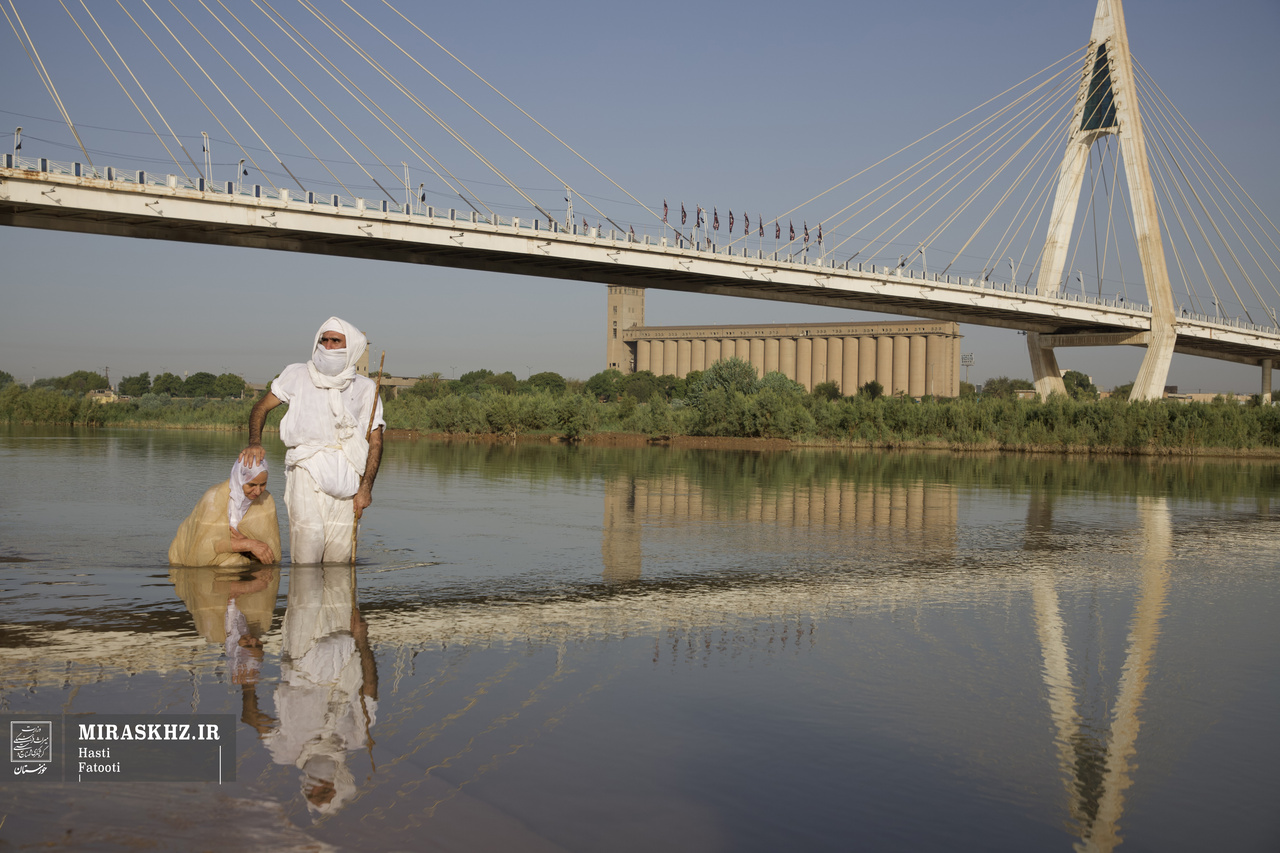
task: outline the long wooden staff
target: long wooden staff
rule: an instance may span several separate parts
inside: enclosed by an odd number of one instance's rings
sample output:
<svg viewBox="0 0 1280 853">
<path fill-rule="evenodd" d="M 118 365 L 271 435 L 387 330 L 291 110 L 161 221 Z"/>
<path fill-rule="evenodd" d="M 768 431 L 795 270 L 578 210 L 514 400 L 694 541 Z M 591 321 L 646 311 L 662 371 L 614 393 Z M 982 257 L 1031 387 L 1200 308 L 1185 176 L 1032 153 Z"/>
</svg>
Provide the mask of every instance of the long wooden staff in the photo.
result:
<svg viewBox="0 0 1280 853">
<path fill-rule="evenodd" d="M 373 424 L 375 418 L 381 381 L 383 377 L 383 366 L 385 362 L 385 349 L 381 357 L 375 391 L 374 399 L 366 432 L 366 443 L 371 436 Z M 351 556 L 351 565 L 354 569 L 356 558 L 356 553 L 358 530 L 358 522 L 361 516 L 357 513 L 353 522 Z"/>
</svg>

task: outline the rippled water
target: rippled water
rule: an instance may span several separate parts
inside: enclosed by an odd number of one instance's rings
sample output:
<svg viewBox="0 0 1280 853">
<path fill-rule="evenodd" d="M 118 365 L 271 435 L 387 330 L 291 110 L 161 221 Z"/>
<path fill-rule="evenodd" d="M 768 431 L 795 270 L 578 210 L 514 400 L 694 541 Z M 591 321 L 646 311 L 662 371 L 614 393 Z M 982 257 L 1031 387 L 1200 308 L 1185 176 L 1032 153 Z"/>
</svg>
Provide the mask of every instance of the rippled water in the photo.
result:
<svg viewBox="0 0 1280 853">
<path fill-rule="evenodd" d="M 347 567 L 235 574 L 169 569 L 164 556 L 173 531 L 206 487 L 223 478 L 243 437 L 204 432 L 67 432 L 11 430 L 0 434 L 0 714 L 110 713 L 233 714 L 239 719 L 235 783 L 0 785 L 0 842 L 99 848 L 314 849 L 315 839 L 345 850 L 1140 850 L 1280 850 L 1280 733 L 1280 558 L 1277 465 L 870 453 L 764 453 L 390 442 L 362 536 L 354 592 Z M 255 675 L 229 661 L 218 629 L 232 594 L 262 637 L 264 656 Z M 320 755 L 339 792 L 325 804 L 299 768 L 299 756 Z M 323 691 L 297 678 L 311 649 L 337 648 Z M 282 448 L 275 444 L 271 490 L 282 495 Z"/>
</svg>

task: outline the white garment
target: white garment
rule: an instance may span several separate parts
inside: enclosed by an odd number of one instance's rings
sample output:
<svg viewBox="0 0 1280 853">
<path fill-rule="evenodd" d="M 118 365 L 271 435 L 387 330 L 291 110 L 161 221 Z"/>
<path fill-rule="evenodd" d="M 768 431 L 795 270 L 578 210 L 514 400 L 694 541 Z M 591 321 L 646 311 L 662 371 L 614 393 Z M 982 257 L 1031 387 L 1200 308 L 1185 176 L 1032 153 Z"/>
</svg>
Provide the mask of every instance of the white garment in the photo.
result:
<svg viewBox="0 0 1280 853">
<path fill-rule="evenodd" d="M 279 726 L 264 738 L 275 764 L 294 765 L 303 771 L 300 780 L 304 794 L 315 783 L 328 782 L 335 788 L 334 800 L 322 806 L 307 802 L 312 813 L 336 813 L 356 792 L 355 783 L 347 766 L 348 753 L 366 747 L 370 729 L 376 722 L 377 701 L 362 694 L 364 675 L 359 652 L 351 632 L 353 592 L 348 566 L 292 568 L 284 623 L 280 682 L 274 697 Z"/>
<path fill-rule="evenodd" d="M 373 430 L 384 426 L 381 401 L 376 398 L 374 381 L 364 376 L 353 376 L 344 389 L 317 388 L 313 380 L 310 362 L 288 365 L 272 383 L 271 392 L 290 407 L 280 424 L 280 437 L 287 447 L 286 473 L 297 467 L 305 467 L 323 492 L 334 497 L 350 497 L 356 493 L 367 462 L 368 446 L 365 436 L 370 424 L 370 407 L 374 405 Z"/>
<path fill-rule="evenodd" d="M 353 497 L 336 498 L 321 490 L 307 467 L 300 466 L 288 471 L 284 499 L 289 518 L 291 562 L 294 566 L 319 564 L 325 562 L 350 562 L 352 529 L 355 524 Z"/>
<path fill-rule="evenodd" d="M 228 505 L 228 519 L 230 527 L 237 529 L 252 501 L 244 492 L 244 486 L 259 475 L 267 471 L 267 463 L 265 457 L 258 463 L 249 467 L 242 466 L 238 456 L 231 469 Z"/>
</svg>

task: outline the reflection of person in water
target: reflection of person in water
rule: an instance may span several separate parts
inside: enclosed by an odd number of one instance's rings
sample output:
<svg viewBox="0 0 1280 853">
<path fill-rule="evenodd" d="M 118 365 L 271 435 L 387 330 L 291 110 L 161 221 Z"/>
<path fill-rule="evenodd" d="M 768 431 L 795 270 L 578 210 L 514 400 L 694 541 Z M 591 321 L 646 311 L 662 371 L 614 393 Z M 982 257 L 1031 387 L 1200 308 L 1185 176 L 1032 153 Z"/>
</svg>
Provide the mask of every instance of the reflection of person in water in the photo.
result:
<svg viewBox="0 0 1280 853">
<path fill-rule="evenodd" d="M 197 631 L 208 643 L 224 645 L 231 682 L 242 686 L 243 721 L 262 732 L 267 730 L 270 718 L 257 710 L 256 684 L 264 653 L 262 638 L 271 628 L 280 579 L 278 569 L 268 566 L 170 568 L 170 578 L 178 595 L 191 613 Z"/>
<path fill-rule="evenodd" d="M 274 698 L 279 727 L 264 737 L 275 763 L 292 764 L 302 770 L 302 792 L 313 814 L 326 814 L 338 811 L 356 792 L 354 778 L 347 766 L 348 753 L 368 746 L 377 705 L 375 664 L 367 635 L 367 625 L 355 605 L 353 579 L 347 566 L 296 566 L 291 569 L 287 606 L 283 624 L 283 646 L 280 682 Z"/>
<path fill-rule="evenodd" d="M 274 499 L 265 488 L 268 476 L 265 460 L 250 467 L 243 466 L 237 458 L 232 467 L 230 479 L 207 490 L 189 516 L 181 523 L 169 549 L 169 561 L 171 566 L 208 566 L 241 565 L 254 561 L 265 564 L 277 563 L 280 553 L 280 535 Z"/>
</svg>

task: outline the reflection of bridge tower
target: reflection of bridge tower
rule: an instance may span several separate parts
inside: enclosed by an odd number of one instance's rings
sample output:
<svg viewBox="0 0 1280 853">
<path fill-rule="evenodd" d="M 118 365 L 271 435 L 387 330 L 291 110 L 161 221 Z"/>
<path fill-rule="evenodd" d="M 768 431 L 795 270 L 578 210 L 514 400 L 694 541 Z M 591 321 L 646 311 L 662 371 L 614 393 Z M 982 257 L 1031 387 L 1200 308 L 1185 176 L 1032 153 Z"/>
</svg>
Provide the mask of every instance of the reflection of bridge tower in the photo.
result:
<svg viewBox="0 0 1280 853">
<path fill-rule="evenodd" d="M 1132 783 L 1130 776 L 1140 724 L 1139 716 L 1151 668 L 1168 591 L 1171 521 L 1168 506 L 1163 498 L 1139 498 L 1137 506 L 1142 527 L 1141 589 L 1130 626 L 1125 657 L 1105 743 L 1087 733 L 1087 722 L 1082 718 L 1075 693 L 1064 626 L 1052 575 L 1042 574 L 1036 579 L 1033 593 L 1037 631 L 1044 659 L 1043 671 L 1061 766 L 1068 793 L 1070 813 L 1082 840 L 1075 848 L 1080 851 L 1111 851 L 1121 842 L 1117 832 L 1126 790 Z M 1030 512 L 1028 534 L 1033 535 Z"/>
<path fill-rule="evenodd" d="M 947 485 L 920 481 L 871 484 L 856 481 L 800 482 L 776 488 L 757 488 L 735 500 L 722 499 L 712 490 L 678 474 L 647 479 L 619 477 L 606 482 L 602 549 L 605 581 L 638 580 L 642 573 L 641 526 L 659 527 L 690 522 L 744 522 L 750 526 L 745 535 L 740 525 L 727 528 L 736 541 L 760 535 L 762 551 L 809 552 L 824 545 L 836 556 L 849 550 L 851 545 L 875 537 L 878 547 L 898 546 L 917 554 L 926 542 L 930 550 L 951 551 L 955 546 L 958 521 L 958 501 L 955 491 Z M 810 534 L 823 531 L 840 534 L 815 541 Z"/>
<path fill-rule="evenodd" d="M 1089 154 L 1094 143 L 1110 133 L 1119 137 L 1128 185 L 1135 237 L 1152 316 L 1150 331 L 1142 333 L 1092 334 L 1084 336 L 1027 334 L 1035 386 L 1042 397 L 1065 392 L 1053 346 L 1142 344 L 1148 348 L 1131 394 L 1131 400 L 1161 398 L 1176 340 L 1175 311 L 1160 231 L 1158 212 L 1148 162 L 1121 0 L 1099 0 L 1073 115 L 1073 127 L 1059 171 L 1058 185 L 1036 288 L 1042 296 L 1059 291 Z"/>
</svg>

